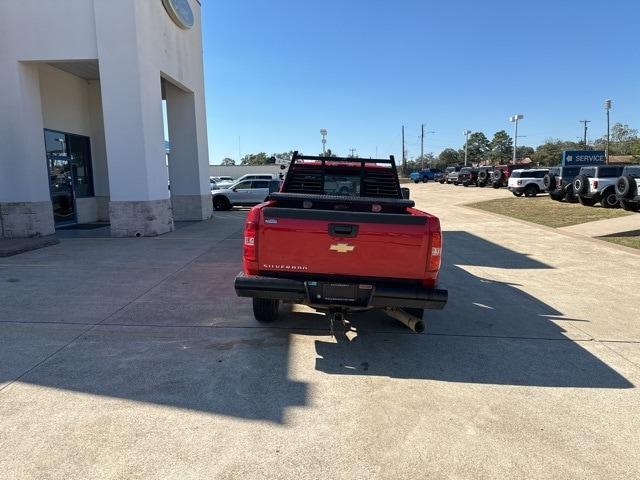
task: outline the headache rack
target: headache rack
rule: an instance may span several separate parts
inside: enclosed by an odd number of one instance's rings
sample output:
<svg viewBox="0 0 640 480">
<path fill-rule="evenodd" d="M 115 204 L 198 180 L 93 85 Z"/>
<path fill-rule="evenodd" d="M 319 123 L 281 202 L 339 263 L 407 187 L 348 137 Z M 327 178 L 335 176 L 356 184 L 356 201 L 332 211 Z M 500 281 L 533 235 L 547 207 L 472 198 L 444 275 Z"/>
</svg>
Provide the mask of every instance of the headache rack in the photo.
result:
<svg viewBox="0 0 640 480">
<path fill-rule="evenodd" d="M 389 159 L 374 159 L 312 156 L 301 155 L 296 151 L 293 155 L 284 183 L 283 192 L 279 195 L 280 199 L 287 194 L 325 196 L 325 180 L 327 173 L 334 174 L 342 168 L 359 168 L 360 180 L 360 197 L 370 199 L 403 199 L 402 191 L 400 186 L 394 157 L 390 155 Z M 378 169 L 365 167 L 378 164 Z"/>
</svg>

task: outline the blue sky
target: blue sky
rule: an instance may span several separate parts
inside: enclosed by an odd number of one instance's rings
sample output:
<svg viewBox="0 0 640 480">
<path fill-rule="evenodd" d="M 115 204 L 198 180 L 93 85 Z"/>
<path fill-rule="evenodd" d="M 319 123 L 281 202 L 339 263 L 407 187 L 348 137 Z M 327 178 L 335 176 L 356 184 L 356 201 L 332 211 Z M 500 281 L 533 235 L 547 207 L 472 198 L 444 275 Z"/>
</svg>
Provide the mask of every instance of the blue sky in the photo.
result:
<svg viewBox="0 0 640 480">
<path fill-rule="evenodd" d="M 613 98 L 612 123 L 619 121 L 640 129 L 640 35 L 640 3 L 636 0 L 494 1 L 366 0 L 252 0 L 238 1 L 206 0 L 203 4 L 205 74 L 210 153 L 210 163 L 219 163 L 225 157 L 238 158 L 238 136 L 242 154 L 264 151 L 271 153 L 297 149 L 310 155 L 321 152 L 319 128 L 328 129 L 328 148 L 343 155 L 352 147 L 362 156 L 401 156 L 401 127 L 404 123 L 409 156 L 419 156 L 420 147 L 418 137 L 421 123 L 437 133 L 426 136 L 426 151 L 440 152 L 443 148 L 462 146 L 464 128 L 483 131 L 489 136 L 499 129 L 513 129 L 507 118 L 516 113 L 524 113 L 519 134 L 527 136 L 518 143 L 536 146 L 551 136 L 574 141 L 581 136 L 580 119 L 591 119 L 589 139 L 601 136 L 606 128 L 603 100 Z"/>
</svg>

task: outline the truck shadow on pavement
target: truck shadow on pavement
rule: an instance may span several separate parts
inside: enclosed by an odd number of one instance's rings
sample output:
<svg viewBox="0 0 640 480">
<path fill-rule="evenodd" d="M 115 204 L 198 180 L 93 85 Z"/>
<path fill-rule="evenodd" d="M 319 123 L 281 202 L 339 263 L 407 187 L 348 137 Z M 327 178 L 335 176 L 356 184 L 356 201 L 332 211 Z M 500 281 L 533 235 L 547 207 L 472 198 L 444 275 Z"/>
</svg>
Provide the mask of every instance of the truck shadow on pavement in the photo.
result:
<svg viewBox="0 0 640 480">
<path fill-rule="evenodd" d="M 317 370 L 331 374 L 384 376 L 394 378 L 433 380 L 468 383 L 555 387 L 606 388 L 632 388 L 633 384 L 582 346 L 578 340 L 590 338 L 578 330 L 568 332 L 551 319 L 564 317 L 562 313 L 511 284 L 468 273 L 464 266 L 510 269 L 552 269 L 547 264 L 465 232 L 445 232 L 446 257 L 443 262 L 441 284 L 449 289 L 449 303 L 443 311 L 426 311 L 427 333 L 422 335 L 415 334 L 380 312 L 371 312 L 353 317 L 349 326 L 358 333 L 344 333 L 340 325 L 335 341 L 316 341 Z"/>
</svg>

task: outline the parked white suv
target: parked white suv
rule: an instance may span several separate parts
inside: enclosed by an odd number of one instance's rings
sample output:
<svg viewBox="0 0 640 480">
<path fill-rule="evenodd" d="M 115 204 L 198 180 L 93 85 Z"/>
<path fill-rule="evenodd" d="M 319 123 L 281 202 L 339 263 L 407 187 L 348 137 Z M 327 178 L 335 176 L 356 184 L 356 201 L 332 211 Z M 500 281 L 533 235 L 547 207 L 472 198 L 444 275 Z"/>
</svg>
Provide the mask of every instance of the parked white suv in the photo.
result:
<svg viewBox="0 0 640 480">
<path fill-rule="evenodd" d="M 508 181 L 508 189 L 516 196 L 522 196 L 523 194 L 527 197 L 534 197 L 538 194 L 546 191 L 546 188 L 544 184 L 544 177 L 548 174 L 549 170 L 547 169 L 517 169 L 512 172 Z"/>
<path fill-rule="evenodd" d="M 615 189 L 616 182 L 621 175 L 623 170 L 622 166 L 601 165 L 603 166 L 596 166 L 582 167 L 579 174 L 573 181 L 574 192 L 578 197 L 582 205 L 593 206 L 600 201 L 603 208 L 618 208 L 620 205 Z"/>
<path fill-rule="evenodd" d="M 622 174 L 616 181 L 615 187 L 616 193 L 621 205 L 624 210 L 637 212 L 640 211 L 640 165 L 633 165 L 624 167 Z"/>
<path fill-rule="evenodd" d="M 262 173 L 264 174 L 246 174 L 235 180 L 217 182 L 217 186 L 222 189 L 227 188 L 232 185 L 238 183 L 245 181 L 256 180 L 275 180 L 279 179 L 279 174 Z"/>
</svg>

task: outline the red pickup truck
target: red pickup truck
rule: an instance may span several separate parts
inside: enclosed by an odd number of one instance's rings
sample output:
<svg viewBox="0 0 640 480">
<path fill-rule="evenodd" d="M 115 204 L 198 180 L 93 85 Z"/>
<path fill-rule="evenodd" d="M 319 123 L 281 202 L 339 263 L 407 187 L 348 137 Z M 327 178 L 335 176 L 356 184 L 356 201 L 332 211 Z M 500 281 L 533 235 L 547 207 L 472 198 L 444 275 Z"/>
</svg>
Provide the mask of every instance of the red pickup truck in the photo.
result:
<svg viewBox="0 0 640 480">
<path fill-rule="evenodd" d="M 414 208 L 414 202 L 403 197 L 393 156 L 386 160 L 302 156 L 295 152 L 280 192 L 270 194 L 267 201 L 250 209 L 244 231 L 243 270 L 235 280 L 236 295 L 253 298 L 253 310 L 257 321 L 272 321 L 276 319 L 280 302 L 304 304 L 331 315 L 331 319 L 342 319 L 350 313 L 372 309 L 382 309 L 415 331 L 424 331 L 423 309 L 443 309 L 447 301 L 447 291 L 436 287 L 441 264 L 442 238 L 439 218 Z"/>
</svg>

